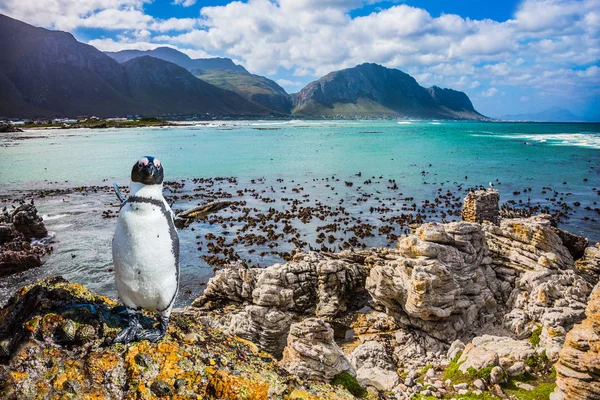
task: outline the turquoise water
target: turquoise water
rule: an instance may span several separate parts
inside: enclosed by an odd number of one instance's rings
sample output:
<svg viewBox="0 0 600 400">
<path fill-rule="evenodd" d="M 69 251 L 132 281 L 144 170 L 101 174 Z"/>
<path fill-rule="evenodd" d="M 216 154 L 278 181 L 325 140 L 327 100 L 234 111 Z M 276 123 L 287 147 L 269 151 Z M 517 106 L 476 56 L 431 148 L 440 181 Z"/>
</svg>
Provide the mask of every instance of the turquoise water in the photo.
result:
<svg viewBox="0 0 600 400">
<path fill-rule="evenodd" d="M 263 211 L 272 206 L 285 211 L 291 187 L 303 188 L 295 197 L 318 204 L 346 204 L 347 212 L 377 226 L 382 223 L 369 208 L 385 204 L 392 209 L 386 216 L 399 215 L 402 211 L 391 206 L 394 198 L 409 203 L 432 199 L 442 191 L 451 190 L 454 196 L 462 197 L 468 187 L 486 186 L 491 181 L 500 192 L 502 202 L 511 201 L 556 207 L 556 200 L 572 205 L 560 226 L 596 241 L 600 239 L 597 210 L 600 199 L 600 124 L 551 124 L 418 121 L 303 121 L 254 122 L 216 122 L 202 125 L 161 128 L 32 131 L 0 136 L 0 194 L 5 200 L 35 189 L 67 188 L 85 185 L 106 185 L 114 181 L 126 186 L 131 166 L 141 155 L 155 155 L 165 167 L 167 181 L 186 179 L 187 193 L 194 193 L 189 178 L 237 177 L 237 184 L 220 182 L 214 186 Z M 18 286 L 44 276 L 60 274 L 108 295 L 114 295 L 110 255 L 110 243 L 115 219 L 102 219 L 102 212 L 116 207 L 113 193 L 100 191 L 64 194 L 36 199 L 36 203 L 54 237 L 55 251 L 42 268 L 0 281 L 0 300 Z M 180 295 L 179 304 L 185 304 L 201 292 L 198 282 L 207 280 L 212 274 L 212 267 L 198 259 L 206 250 L 197 250 L 198 237 L 210 232 L 218 236 L 233 234 L 215 226 L 199 225 L 181 232 L 183 288 L 189 293 Z M 311 243 L 321 220 L 299 225 L 302 236 Z M 255 187 L 275 200 L 270 204 L 236 191 Z M 240 251 L 259 266 L 281 261 L 273 254 L 260 257 Z M 173 198 L 175 208 L 183 209 L 203 202 L 201 198 L 189 200 Z M 369 245 L 393 245 L 393 241 L 376 235 L 363 242 Z M 441 220 L 441 214 L 432 212 L 428 219 Z M 389 180 L 394 180 L 398 188 L 392 188 Z"/>
<path fill-rule="evenodd" d="M 469 182 L 487 185 L 488 181 L 496 179 L 519 186 L 530 180 L 549 185 L 564 181 L 576 188 L 580 187 L 582 179 L 592 173 L 590 167 L 598 164 L 600 145 L 600 124 L 557 124 L 446 122 L 416 122 L 400 124 L 394 121 L 310 122 L 292 121 L 288 122 L 246 122 L 189 127 L 88 130 L 64 130 L 27 132 L 27 140 L 12 142 L 5 138 L 0 143 L 9 146 L 1 148 L 0 182 L 4 187 L 15 188 L 44 186 L 44 181 L 68 181 L 73 184 L 94 184 L 106 179 L 126 182 L 131 165 L 140 155 L 151 154 L 161 157 L 169 179 L 192 177 L 233 176 L 244 178 L 271 176 L 297 177 L 306 175 L 325 176 L 335 173 L 344 175 L 361 171 L 365 174 L 394 176 L 407 185 L 421 184 L 423 180 L 419 172 L 431 164 L 430 172 L 435 174 L 424 179 L 434 181 L 458 181 L 469 175 Z"/>
</svg>

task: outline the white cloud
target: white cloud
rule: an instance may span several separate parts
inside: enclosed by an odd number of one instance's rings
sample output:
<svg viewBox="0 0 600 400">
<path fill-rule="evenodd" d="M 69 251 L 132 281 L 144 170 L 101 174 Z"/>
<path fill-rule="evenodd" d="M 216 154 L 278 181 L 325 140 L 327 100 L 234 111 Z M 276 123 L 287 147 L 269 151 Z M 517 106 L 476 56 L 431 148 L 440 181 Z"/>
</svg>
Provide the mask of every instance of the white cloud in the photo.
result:
<svg viewBox="0 0 600 400">
<path fill-rule="evenodd" d="M 490 89 L 481 92 L 481 96 L 486 97 L 492 97 L 496 95 L 498 91 L 495 87 L 488 88 Z"/>
<path fill-rule="evenodd" d="M 196 0 L 174 0 L 173 3 L 175 5 L 180 5 L 184 7 L 189 7 L 195 4 L 196 4 Z"/>
<path fill-rule="evenodd" d="M 298 81 L 293 81 L 285 79 L 279 79 L 276 81 L 279 85 L 284 86 L 295 86 L 293 87 L 301 86 L 302 84 L 302 82 Z"/>
</svg>

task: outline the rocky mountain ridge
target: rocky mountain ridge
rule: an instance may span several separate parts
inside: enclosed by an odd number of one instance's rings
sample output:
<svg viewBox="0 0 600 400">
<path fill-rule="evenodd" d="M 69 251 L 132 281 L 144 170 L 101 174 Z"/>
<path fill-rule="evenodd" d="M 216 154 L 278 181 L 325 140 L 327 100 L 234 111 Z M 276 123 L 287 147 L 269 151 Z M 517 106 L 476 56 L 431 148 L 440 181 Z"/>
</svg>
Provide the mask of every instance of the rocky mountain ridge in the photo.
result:
<svg viewBox="0 0 600 400">
<path fill-rule="evenodd" d="M 235 93 L 201 82 L 186 70 L 169 62 L 157 59 L 152 64 L 153 72 L 137 68 L 127 68 L 93 47 L 79 42 L 69 33 L 38 28 L 0 14 L 0 91 L 4 94 L 0 100 L 0 115 L 7 117 L 40 117 L 94 115 L 102 117 L 119 116 L 130 114 L 153 115 L 173 114 L 220 115 L 245 115 L 249 116 L 268 115 L 269 111 L 240 97 Z M 182 110 L 178 97 L 195 99 Z M 143 81 L 145 95 L 137 98 L 139 85 Z M 166 86 L 172 87 L 167 94 L 164 90 Z M 161 83 L 156 81 L 156 76 L 161 76 Z"/>
<path fill-rule="evenodd" d="M 387 68 L 374 63 L 365 63 L 352 68 L 333 72 L 309 84 L 293 97 L 294 105 L 293 113 L 297 115 L 350 116 L 366 116 L 459 119 L 485 119 L 475 109 L 465 93 L 447 89 L 442 89 L 436 86 L 426 89 L 420 86 L 413 77 L 399 70 Z"/>
</svg>

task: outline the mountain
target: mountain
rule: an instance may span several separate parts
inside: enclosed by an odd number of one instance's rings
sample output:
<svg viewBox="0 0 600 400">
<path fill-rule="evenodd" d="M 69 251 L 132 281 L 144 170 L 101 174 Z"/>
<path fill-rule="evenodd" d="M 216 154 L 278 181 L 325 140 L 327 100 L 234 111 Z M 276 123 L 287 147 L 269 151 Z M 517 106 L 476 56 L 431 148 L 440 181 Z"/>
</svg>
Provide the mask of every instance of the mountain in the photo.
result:
<svg viewBox="0 0 600 400">
<path fill-rule="evenodd" d="M 225 90 L 198 79 L 185 69 L 173 63 L 149 56 L 135 58 L 122 64 L 127 74 L 129 89 L 132 97 L 144 104 L 152 105 L 156 110 L 153 115 L 165 110 L 170 113 L 183 114 L 195 114 L 205 112 L 220 114 L 238 113 L 237 110 L 243 110 L 247 113 L 256 114 L 268 114 L 267 110 L 250 102 L 233 92 Z"/>
<path fill-rule="evenodd" d="M 387 68 L 377 64 L 365 63 L 352 68 L 332 72 L 320 79 L 309 84 L 293 97 L 294 105 L 293 114 L 301 116 L 316 116 L 379 117 L 387 116 L 398 117 L 457 119 L 481 119 L 486 118 L 478 113 L 465 93 L 449 89 L 443 89 L 436 86 L 428 89 L 422 87 L 409 75 L 399 70 Z"/>
<path fill-rule="evenodd" d="M 230 70 L 202 69 L 191 69 L 192 74 L 198 78 L 221 88 L 233 91 L 239 94 L 243 97 L 266 108 L 276 111 L 283 114 L 290 114 L 292 106 L 292 100 L 289 94 L 275 82 L 267 78 L 257 75 Z"/>
<path fill-rule="evenodd" d="M 248 73 L 243 66 L 237 65 L 229 58 L 218 58 L 196 59 L 192 59 L 184 53 L 168 47 L 159 47 L 155 49 L 147 51 L 135 50 L 124 50 L 117 52 L 104 52 L 108 55 L 120 63 L 125 62 L 137 57 L 146 56 L 150 56 L 174 63 L 184 68 L 188 69 L 197 68 L 195 69 L 224 70 L 229 70 Z"/>
<path fill-rule="evenodd" d="M 122 63 L 141 56 L 150 56 L 169 61 L 187 69 L 200 79 L 226 90 L 234 91 L 246 99 L 275 112 L 288 115 L 291 111 L 292 103 L 291 98 L 282 87 L 270 79 L 258 75 L 250 74 L 243 66 L 237 65 L 230 59 L 226 58 L 192 59 L 185 54 L 174 49 L 166 47 L 160 47 L 150 51 L 126 50 L 115 52 L 105 52 L 109 56 Z"/>
<path fill-rule="evenodd" d="M 186 70 L 170 62 L 156 59 L 123 65 L 91 46 L 79 42 L 69 33 L 38 28 L 0 14 L 0 106 L 0 116 L 13 117 L 38 117 L 92 115 L 104 117 L 131 114 L 154 115 L 173 114 L 206 114 L 265 115 L 269 113 L 266 109 L 244 99 L 237 94 L 200 81 Z M 188 99 L 184 105 L 178 98 Z"/>
<path fill-rule="evenodd" d="M 540 112 L 534 113 L 506 115 L 499 118 L 499 119 L 509 121 L 523 121 L 546 122 L 579 122 L 586 121 L 586 119 L 580 116 L 576 116 L 569 110 L 557 107 L 554 107 Z"/>
</svg>

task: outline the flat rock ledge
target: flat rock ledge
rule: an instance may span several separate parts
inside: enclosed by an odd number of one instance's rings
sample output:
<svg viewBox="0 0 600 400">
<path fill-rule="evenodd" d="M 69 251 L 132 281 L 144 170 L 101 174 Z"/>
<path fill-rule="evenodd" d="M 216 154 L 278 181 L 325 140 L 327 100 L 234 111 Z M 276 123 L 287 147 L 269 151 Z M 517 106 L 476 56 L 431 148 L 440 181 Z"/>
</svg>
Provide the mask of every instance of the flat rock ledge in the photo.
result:
<svg viewBox="0 0 600 400">
<path fill-rule="evenodd" d="M 156 344 L 145 341 L 135 343 L 110 345 L 109 341 L 123 326 L 119 307 L 110 299 L 90 293 L 85 287 L 67 282 L 61 278 L 51 278 L 20 289 L 0 311 L 0 351 L 2 359 L 0 367 L 0 398 L 7 399 L 87 398 L 110 399 L 152 399 L 156 398 L 189 399 L 353 399 L 351 395 L 341 387 L 317 382 L 305 382 L 281 368 L 274 359 L 251 343 L 205 326 L 192 313 L 174 312 L 165 338 Z M 151 320 L 145 317 L 143 322 L 147 327 Z"/>
</svg>

